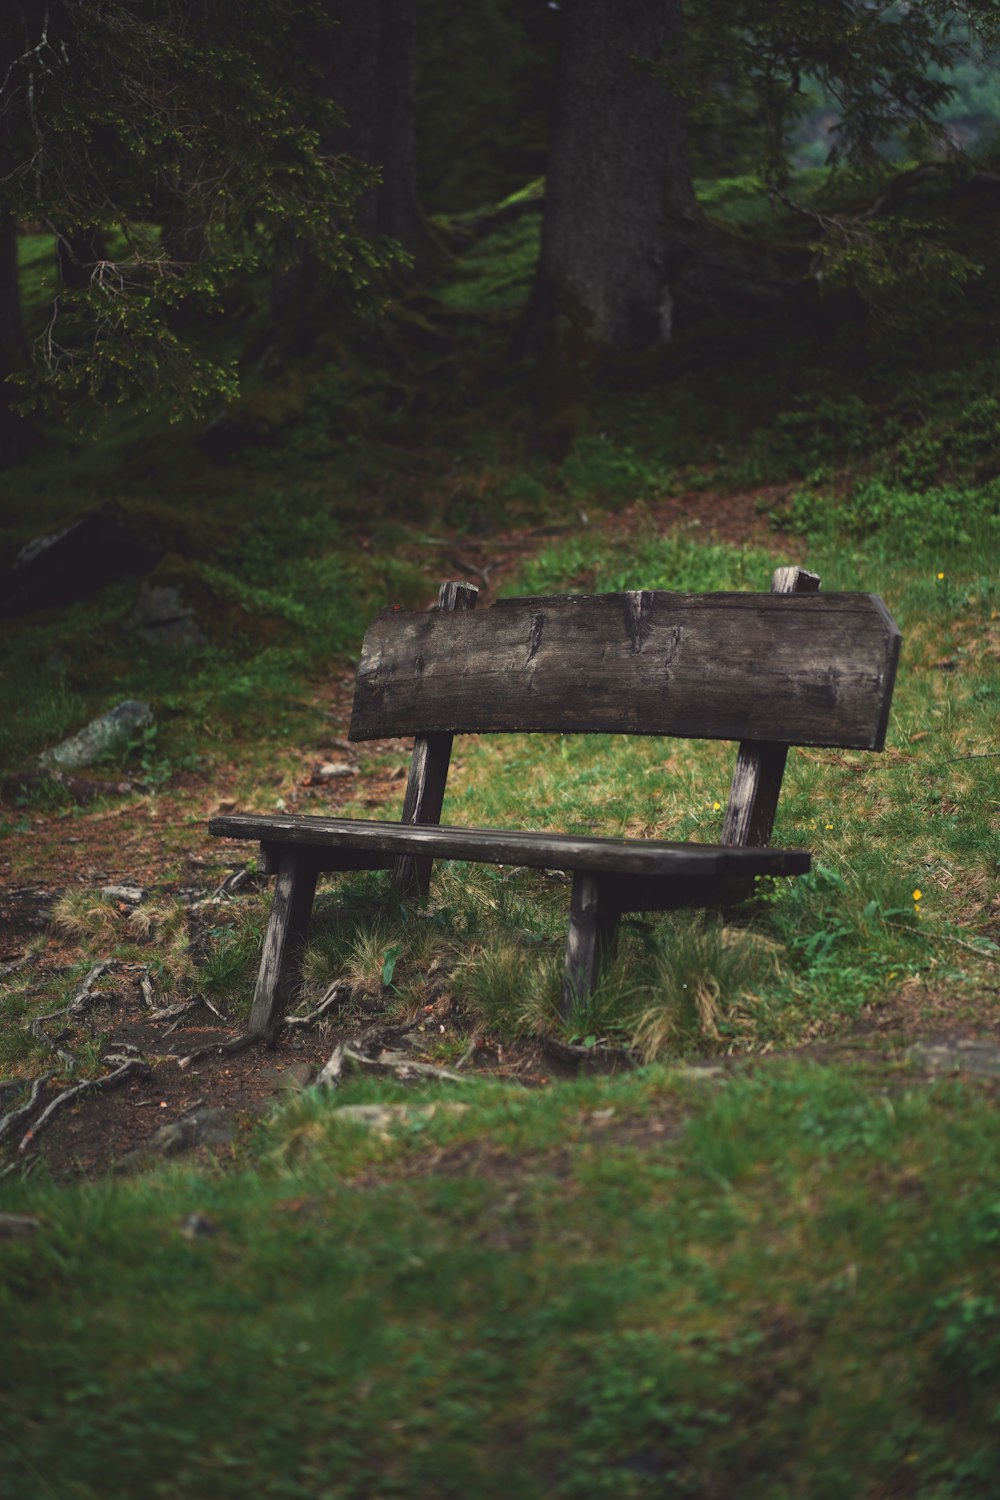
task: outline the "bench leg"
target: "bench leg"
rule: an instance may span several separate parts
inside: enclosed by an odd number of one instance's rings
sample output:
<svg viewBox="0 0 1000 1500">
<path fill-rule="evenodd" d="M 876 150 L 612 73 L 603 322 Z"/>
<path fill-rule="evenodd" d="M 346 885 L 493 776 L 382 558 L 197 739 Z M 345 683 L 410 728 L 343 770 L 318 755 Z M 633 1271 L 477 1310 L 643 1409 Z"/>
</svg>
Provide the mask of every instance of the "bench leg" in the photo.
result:
<svg viewBox="0 0 1000 1500">
<path fill-rule="evenodd" d="M 602 965 L 614 950 L 619 912 L 603 900 L 600 883 L 595 876 L 577 871 L 573 877 L 566 950 L 562 1000 L 562 1014 L 567 1017 L 575 1006 L 585 1004 L 597 983 Z"/>
<path fill-rule="evenodd" d="M 249 1027 L 252 1033 L 270 1037 L 282 1015 L 289 991 L 292 959 L 305 937 L 313 902 L 318 871 L 314 859 L 300 852 L 283 848 L 278 857 L 276 890 L 264 941 Z"/>
</svg>

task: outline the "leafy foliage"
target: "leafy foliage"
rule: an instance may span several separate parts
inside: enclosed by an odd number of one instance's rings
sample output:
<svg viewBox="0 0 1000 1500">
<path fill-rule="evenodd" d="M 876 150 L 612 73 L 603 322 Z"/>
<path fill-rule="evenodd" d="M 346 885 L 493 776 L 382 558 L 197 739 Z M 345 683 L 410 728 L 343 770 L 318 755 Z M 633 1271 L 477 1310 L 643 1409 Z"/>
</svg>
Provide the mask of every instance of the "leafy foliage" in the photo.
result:
<svg viewBox="0 0 1000 1500">
<path fill-rule="evenodd" d="M 0 210 L 48 227 L 79 274 L 57 295 L 40 346 L 40 375 L 27 381 L 28 405 L 53 392 L 59 405 L 84 396 L 99 406 L 171 404 L 173 414 L 204 412 L 235 391 L 235 365 L 196 348 L 188 326 L 192 315 L 218 316 L 235 281 L 262 267 L 275 272 L 307 250 L 356 297 L 364 293 L 388 252 L 360 238 L 352 223 L 353 204 L 373 173 L 347 157 L 330 155 L 324 143 L 340 116 L 308 62 L 310 43 L 328 23 L 318 6 L 285 0 L 276 5 L 166 5 L 130 0 L 83 6 L 60 0 L 44 9 L 20 0 L 0 58 Z M 79 236 L 106 241 L 89 265 L 78 262 Z"/>
</svg>

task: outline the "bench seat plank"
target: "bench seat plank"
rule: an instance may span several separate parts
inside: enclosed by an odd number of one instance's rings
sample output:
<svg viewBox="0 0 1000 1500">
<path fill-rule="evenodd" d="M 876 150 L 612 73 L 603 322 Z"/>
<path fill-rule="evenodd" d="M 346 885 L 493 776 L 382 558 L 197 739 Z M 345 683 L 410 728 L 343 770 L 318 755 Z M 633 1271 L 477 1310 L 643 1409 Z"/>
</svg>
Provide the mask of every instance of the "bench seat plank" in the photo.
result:
<svg viewBox="0 0 1000 1500">
<path fill-rule="evenodd" d="M 798 875 L 810 870 L 810 853 L 801 849 L 776 849 L 597 837 L 307 816 L 228 814 L 211 819 L 208 831 L 215 836 L 257 840 L 271 847 L 316 847 L 321 869 L 379 868 L 390 866 L 400 854 L 613 875 L 696 877 L 711 876 Z"/>
</svg>

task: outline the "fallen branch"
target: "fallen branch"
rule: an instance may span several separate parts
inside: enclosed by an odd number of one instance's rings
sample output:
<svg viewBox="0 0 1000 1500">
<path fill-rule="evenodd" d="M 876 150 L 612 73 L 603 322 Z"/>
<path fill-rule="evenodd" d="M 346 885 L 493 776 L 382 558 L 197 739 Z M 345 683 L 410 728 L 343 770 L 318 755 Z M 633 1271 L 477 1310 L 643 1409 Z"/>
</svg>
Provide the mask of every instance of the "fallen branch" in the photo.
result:
<svg viewBox="0 0 1000 1500">
<path fill-rule="evenodd" d="M 194 1002 L 190 1000 L 175 1002 L 151 1011 L 148 1018 L 153 1021 L 163 1021 L 174 1020 L 186 1013 L 193 1008 Z"/>
<path fill-rule="evenodd" d="M 64 1091 L 53 1099 L 40 1116 L 33 1127 L 26 1132 L 19 1145 L 19 1152 L 23 1152 L 28 1148 L 54 1116 L 65 1104 L 86 1093 L 108 1091 L 123 1084 L 131 1078 L 150 1076 L 151 1068 L 150 1063 L 137 1059 L 130 1059 L 112 1073 L 98 1079 L 87 1080 Z"/>
<path fill-rule="evenodd" d="M 219 1009 L 202 993 L 194 997 L 197 1003 L 201 1003 L 205 1007 L 221 1021 L 225 1023 L 227 1019 Z"/>
<path fill-rule="evenodd" d="M 25 1104 L 12 1111 L 0 1120 L 0 1141 L 13 1130 L 16 1125 L 27 1117 L 33 1110 L 43 1086 L 54 1074 L 50 1071 L 41 1075 L 33 1082 L 28 1100 Z"/>
<path fill-rule="evenodd" d="M 996 944 L 991 944 L 989 948 L 980 947 L 973 943 L 950 934 L 941 932 L 929 933 L 920 929 L 898 922 L 887 920 L 886 924 L 898 930 L 923 938 L 931 944 L 937 941 L 946 941 L 969 950 L 981 957 L 996 962 L 999 951 Z"/>
<path fill-rule="evenodd" d="M 177 1060 L 178 1067 L 182 1070 L 189 1068 L 194 1062 L 211 1055 L 228 1056 L 239 1054 L 254 1044 L 265 1040 L 263 1033 L 254 1032 L 245 1034 L 226 1042 L 211 1044 Z"/>
</svg>

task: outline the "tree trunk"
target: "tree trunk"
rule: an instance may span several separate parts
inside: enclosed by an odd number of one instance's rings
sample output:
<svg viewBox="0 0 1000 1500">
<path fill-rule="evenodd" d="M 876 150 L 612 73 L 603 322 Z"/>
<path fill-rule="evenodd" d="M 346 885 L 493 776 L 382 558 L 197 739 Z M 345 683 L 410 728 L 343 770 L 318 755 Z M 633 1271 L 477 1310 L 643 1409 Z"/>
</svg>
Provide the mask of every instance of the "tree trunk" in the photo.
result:
<svg viewBox="0 0 1000 1500">
<path fill-rule="evenodd" d="M 329 13 L 336 23 L 324 48 L 322 63 L 325 85 L 346 116 L 347 128 L 337 132 L 333 147 L 380 168 L 383 181 L 360 199 L 357 224 L 363 233 L 395 236 L 419 264 L 431 251 L 432 243 L 417 202 L 413 81 L 416 34 L 417 0 L 333 0 Z"/>
<path fill-rule="evenodd" d="M 562 31 L 549 159 L 538 283 L 535 296 L 536 318 L 574 327 L 576 339 L 611 350 L 634 351 L 670 339 L 675 315 L 675 282 L 705 236 L 689 170 L 683 106 L 646 64 L 672 58 L 680 36 L 682 0 L 567 0 L 562 13 Z"/>
<path fill-rule="evenodd" d="M 8 378 L 28 368 L 29 358 L 21 313 L 18 279 L 16 225 L 11 215 L 0 210 L 0 467 L 7 467 L 22 457 L 28 448 L 31 432 L 29 422 L 12 409 L 21 392 Z"/>
<path fill-rule="evenodd" d="M 383 180 L 377 191 L 376 231 L 397 238 L 420 267 L 433 257 L 433 245 L 417 200 L 414 85 L 417 0 L 381 0 L 379 11 L 378 95 L 376 161 L 381 165 Z"/>
<path fill-rule="evenodd" d="M 309 37 L 313 58 L 319 69 L 322 90 L 343 110 L 345 125 L 332 131 L 322 144 L 331 155 L 342 153 L 379 168 L 382 180 L 359 198 L 355 210 L 356 226 L 363 236 L 388 235 L 399 240 L 419 271 L 434 260 L 437 249 L 421 212 L 417 198 L 413 85 L 417 0 L 330 0 L 327 13 L 335 25 Z M 287 352 L 308 353 L 331 316 L 320 265 L 312 254 L 303 253 L 274 279 L 267 344 Z"/>
</svg>

